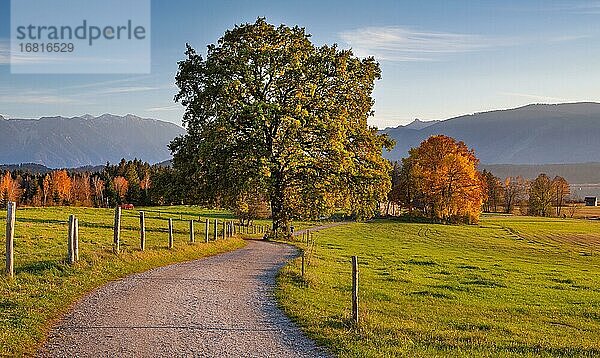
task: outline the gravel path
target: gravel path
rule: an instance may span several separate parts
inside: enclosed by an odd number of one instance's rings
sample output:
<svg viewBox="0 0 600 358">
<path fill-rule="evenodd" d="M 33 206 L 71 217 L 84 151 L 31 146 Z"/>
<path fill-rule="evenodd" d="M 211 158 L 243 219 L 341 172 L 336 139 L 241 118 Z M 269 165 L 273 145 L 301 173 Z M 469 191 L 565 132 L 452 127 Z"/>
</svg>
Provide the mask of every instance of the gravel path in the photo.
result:
<svg viewBox="0 0 600 358">
<path fill-rule="evenodd" d="M 198 260 L 155 269 L 110 283 L 84 297 L 51 332 L 48 340 L 39 355 L 43 357 L 290 357 L 327 357 L 278 309 L 273 293 L 277 271 L 289 260 L 297 255 L 296 249 L 287 245 L 258 241 L 249 241 L 246 247 L 232 252 Z"/>
</svg>

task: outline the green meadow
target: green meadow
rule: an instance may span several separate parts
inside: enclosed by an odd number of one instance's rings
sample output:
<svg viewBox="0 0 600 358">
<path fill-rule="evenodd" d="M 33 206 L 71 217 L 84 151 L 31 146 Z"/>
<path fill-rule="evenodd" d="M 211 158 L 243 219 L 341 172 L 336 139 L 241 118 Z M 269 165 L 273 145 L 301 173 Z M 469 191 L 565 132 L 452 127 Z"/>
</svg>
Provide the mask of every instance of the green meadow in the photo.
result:
<svg viewBox="0 0 600 358">
<path fill-rule="evenodd" d="M 284 311 L 296 321 L 308 335 L 339 357 L 418 357 L 422 356 L 513 357 L 553 356 L 576 357 L 600 356 L 600 222 L 523 217 L 489 216 L 483 218 L 478 226 L 457 226 L 382 220 L 366 223 L 354 223 L 327 229 L 314 234 L 316 245 L 310 258 L 305 277 L 301 278 L 299 258 L 287 266 L 279 274 L 277 296 Z M 360 322 L 355 326 L 351 320 L 351 255 L 359 256 L 359 296 Z"/>
<path fill-rule="evenodd" d="M 244 243 L 239 237 L 204 244 L 205 218 L 211 218 L 210 237 L 213 241 L 213 219 L 234 220 L 229 212 L 209 210 L 193 207 L 178 207 L 150 208 L 134 210 L 122 210 L 121 252 L 118 257 L 112 253 L 114 209 L 102 209 L 62 207 L 44 208 L 18 208 L 15 232 L 15 279 L 0 278 L 0 355 L 15 356 L 32 355 L 43 340 L 52 323 L 80 297 L 91 290 L 109 281 L 137 272 L 172 263 L 190 260 L 243 247 Z M 79 218 L 80 261 L 73 265 L 66 264 L 68 227 L 68 217 L 72 213 Z M 146 251 L 139 251 L 139 210 L 144 210 L 146 214 Z M 174 249 L 168 249 L 168 217 L 174 220 Z M 196 244 L 189 244 L 189 223 L 191 219 L 203 219 L 195 224 Z M 3 211 L 0 217 L 3 236 L 7 212 Z M 2 239 L 1 252 L 4 259 L 5 245 Z"/>
</svg>

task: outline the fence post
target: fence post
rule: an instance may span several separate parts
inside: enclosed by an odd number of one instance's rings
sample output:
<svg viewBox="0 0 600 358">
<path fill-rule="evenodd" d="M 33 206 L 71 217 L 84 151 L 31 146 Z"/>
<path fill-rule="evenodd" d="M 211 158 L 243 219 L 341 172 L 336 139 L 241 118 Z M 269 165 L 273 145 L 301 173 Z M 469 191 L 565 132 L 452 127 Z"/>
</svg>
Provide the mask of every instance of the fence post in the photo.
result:
<svg viewBox="0 0 600 358">
<path fill-rule="evenodd" d="M 68 241 L 67 262 L 71 265 L 74 261 L 74 234 L 75 228 L 74 224 L 75 218 L 74 214 L 69 216 L 68 225 Z"/>
<path fill-rule="evenodd" d="M 215 218 L 214 225 L 214 239 L 215 241 L 218 240 L 218 219 Z"/>
<path fill-rule="evenodd" d="M 7 276 L 11 278 L 14 277 L 14 232 L 16 217 L 16 202 L 9 202 L 7 208 L 6 233 L 6 268 L 5 272 Z"/>
<path fill-rule="evenodd" d="M 224 220 L 222 227 L 223 225 L 223 230 L 222 235 L 223 239 L 226 239 L 226 223 Z"/>
<path fill-rule="evenodd" d="M 114 245 L 113 250 L 117 255 L 120 251 L 120 240 L 121 218 L 121 209 L 118 205 L 115 210 L 114 227 L 114 232 L 113 243 Z"/>
<path fill-rule="evenodd" d="M 78 219 L 76 216 L 74 219 L 73 244 L 73 256 L 74 262 L 75 262 L 79 261 L 79 230 Z"/>
<path fill-rule="evenodd" d="M 146 234 L 145 227 L 145 215 L 144 211 L 140 211 L 140 247 L 141 251 L 144 251 L 145 249 Z"/>
<path fill-rule="evenodd" d="M 194 220 L 192 219 L 189 224 L 190 230 L 190 243 L 194 243 L 195 241 L 194 224 Z"/>
<path fill-rule="evenodd" d="M 209 241 L 209 234 L 210 224 L 210 220 L 208 219 L 206 219 L 205 242 L 208 243 Z"/>
<path fill-rule="evenodd" d="M 354 323 L 358 324 L 358 263 L 357 256 L 352 256 L 352 316 Z"/>
<path fill-rule="evenodd" d="M 169 249 L 172 249 L 173 247 L 173 220 L 174 219 L 170 218 L 168 220 L 169 242 L 169 246 L 168 244 Z"/>
</svg>

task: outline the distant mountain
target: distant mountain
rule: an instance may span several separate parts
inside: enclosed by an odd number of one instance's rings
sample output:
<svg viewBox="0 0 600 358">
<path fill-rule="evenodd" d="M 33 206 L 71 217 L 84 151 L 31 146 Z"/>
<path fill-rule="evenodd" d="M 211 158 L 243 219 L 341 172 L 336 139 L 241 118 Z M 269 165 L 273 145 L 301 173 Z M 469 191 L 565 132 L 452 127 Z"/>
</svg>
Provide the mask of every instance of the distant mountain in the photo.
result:
<svg viewBox="0 0 600 358">
<path fill-rule="evenodd" d="M 40 164 L 50 168 L 70 168 L 102 165 L 107 162 L 116 163 L 122 158 L 129 159 L 137 158 L 150 163 L 156 163 L 169 160 L 171 156 L 167 146 L 171 140 L 185 132 L 183 128 L 175 124 L 158 120 L 141 118 L 133 115 L 119 116 L 106 114 L 96 117 L 89 115 L 71 118 L 59 117 L 45 117 L 38 119 L 16 119 L 0 120 L 0 164 L 31 163 Z"/>
<path fill-rule="evenodd" d="M 439 122 L 441 121 L 437 120 L 425 121 L 418 120 L 420 119 L 416 119 L 412 122 L 402 127 L 407 129 L 411 129 L 420 130 L 426 128 Z"/>
<path fill-rule="evenodd" d="M 389 159 L 398 160 L 407 156 L 408 149 L 415 147 L 431 135 L 444 134 L 463 141 L 470 147 L 474 148 L 482 163 L 489 164 L 539 164 L 600 162 L 600 103 L 571 103 L 554 105 L 536 104 L 513 109 L 486 112 L 462 116 L 438 122 L 420 129 L 407 128 L 406 126 L 382 130 L 396 141 L 396 146 L 391 152 L 383 154 Z"/>
<path fill-rule="evenodd" d="M 48 168 L 44 165 L 31 163 L 24 163 L 22 164 L 0 164 L 0 172 L 8 170 L 12 172 L 15 171 L 19 171 L 28 172 L 34 174 L 45 174 L 52 171 L 52 169 Z"/>
</svg>

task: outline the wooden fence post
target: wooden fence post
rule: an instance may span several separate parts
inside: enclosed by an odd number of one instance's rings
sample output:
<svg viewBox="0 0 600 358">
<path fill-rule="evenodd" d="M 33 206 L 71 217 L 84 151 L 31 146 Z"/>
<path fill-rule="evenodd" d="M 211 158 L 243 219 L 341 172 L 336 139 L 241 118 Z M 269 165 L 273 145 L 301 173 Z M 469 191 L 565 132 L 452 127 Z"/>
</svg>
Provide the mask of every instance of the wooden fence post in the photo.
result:
<svg viewBox="0 0 600 358">
<path fill-rule="evenodd" d="M 14 232 L 16 217 L 16 202 L 9 202 L 7 207 L 6 228 L 6 268 L 5 272 L 7 276 L 11 278 L 14 277 Z"/>
<path fill-rule="evenodd" d="M 357 256 L 352 256 L 352 317 L 355 324 L 358 324 L 358 263 Z"/>
<path fill-rule="evenodd" d="M 208 219 L 206 219 L 205 236 L 205 242 L 208 243 L 209 241 L 209 234 L 210 224 L 210 220 Z"/>
<path fill-rule="evenodd" d="M 215 219 L 214 224 L 214 239 L 215 241 L 218 240 L 218 219 Z"/>
<path fill-rule="evenodd" d="M 117 255 L 120 251 L 120 240 L 121 218 L 121 208 L 117 206 L 115 210 L 114 224 L 113 249 Z"/>
<path fill-rule="evenodd" d="M 144 251 L 145 249 L 146 234 L 145 227 L 145 213 L 142 211 L 140 211 L 140 247 L 141 251 Z"/>
<path fill-rule="evenodd" d="M 74 262 L 78 262 L 79 260 L 79 231 L 78 218 L 76 217 L 75 216 L 73 226 L 74 224 L 73 239 L 73 256 Z"/>
<path fill-rule="evenodd" d="M 169 246 L 168 244 L 169 249 L 172 249 L 173 247 L 173 220 L 174 219 L 170 218 L 168 220 L 169 242 Z"/>
<path fill-rule="evenodd" d="M 68 222 L 68 242 L 67 261 L 70 265 L 74 263 L 74 234 L 75 228 L 74 224 L 75 220 L 75 216 L 70 214 Z"/>
<path fill-rule="evenodd" d="M 194 243 L 195 241 L 194 224 L 194 220 L 192 219 L 189 224 L 190 232 L 190 243 Z"/>
</svg>

